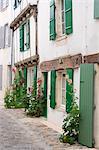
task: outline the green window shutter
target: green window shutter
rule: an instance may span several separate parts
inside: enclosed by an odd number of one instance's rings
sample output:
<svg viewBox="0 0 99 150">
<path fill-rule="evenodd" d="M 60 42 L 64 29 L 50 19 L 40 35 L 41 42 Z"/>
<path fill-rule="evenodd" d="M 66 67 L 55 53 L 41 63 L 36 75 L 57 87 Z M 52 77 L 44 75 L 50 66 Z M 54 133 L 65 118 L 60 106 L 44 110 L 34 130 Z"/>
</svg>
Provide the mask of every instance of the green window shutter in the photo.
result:
<svg viewBox="0 0 99 150">
<path fill-rule="evenodd" d="M 48 82 L 47 84 L 48 78 L 48 72 L 44 72 L 43 74 L 44 78 L 44 95 L 45 101 L 44 112 L 43 113 L 46 118 L 47 116 L 47 88 Z"/>
<path fill-rule="evenodd" d="M 44 77 L 44 96 L 47 100 L 47 83 L 48 73 L 46 72 L 43 73 Z"/>
<path fill-rule="evenodd" d="M 34 66 L 33 73 L 33 87 L 35 91 L 34 94 L 36 94 L 37 86 L 37 66 Z"/>
<path fill-rule="evenodd" d="M 56 101 L 56 71 L 54 70 L 52 71 L 51 72 L 51 78 L 50 82 L 51 80 L 50 85 L 51 85 L 50 88 L 50 107 L 54 109 L 55 109 Z"/>
<path fill-rule="evenodd" d="M 27 68 L 25 66 L 24 71 L 24 73 L 25 85 L 27 88 Z"/>
<path fill-rule="evenodd" d="M 95 19 L 99 19 L 99 0 L 94 0 L 94 17 Z"/>
<path fill-rule="evenodd" d="M 31 48 L 30 47 L 30 20 L 28 20 L 27 25 L 27 49 Z"/>
<path fill-rule="evenodd" d="M 55 40 L 56 36 L 56 32 L 55 23 L 55 1 L 53 0 L 51 0 L 50 5 L 50 40 Z"/>
<path fill-rule="evenodd" d="M 19 31 L 20 29 L 20 50 L 21 52 L 24 51 L 24 25 L 21 25 Z"/>
<path fill-rule="evenodd" d="M 95 107 L 94 98 L 94 91 L 95 87 L 94 82 L 95 77 L 94 74 L 95 76 L 94 64 L 81 64 L 80 67 L 80 102 L 79 107 L 80 107 L 79 109 L 80 113 L 79 130 L 79 136 L 78 140 L 80 144 L 90 147 L 90 148 L 94 146 L 93 143 L 94 145 L 93 141 L 94 137 L 93 131 L 94 127 L 93 128 L 94 122 L 94 105 Z"/>
<path fill-rule="evenodd" d="M 73 97 L 73 93 L 72 95 L 73 89 L 73 69 L 69 68 L 66 69 L 66 75 L 70 78 L 68 79 L 72 81 L 72 84 L 70 84 L 67 80 L 66 83 L 66 112 L 69 113 L 71 109 L 71 105 Z"/>
<path fill-rule="evenodd" d="M 72 21 L 72 0 L 65 0 L 65 31 L 67 35 L 71 34 L 73 32 Z"/>
</svg>

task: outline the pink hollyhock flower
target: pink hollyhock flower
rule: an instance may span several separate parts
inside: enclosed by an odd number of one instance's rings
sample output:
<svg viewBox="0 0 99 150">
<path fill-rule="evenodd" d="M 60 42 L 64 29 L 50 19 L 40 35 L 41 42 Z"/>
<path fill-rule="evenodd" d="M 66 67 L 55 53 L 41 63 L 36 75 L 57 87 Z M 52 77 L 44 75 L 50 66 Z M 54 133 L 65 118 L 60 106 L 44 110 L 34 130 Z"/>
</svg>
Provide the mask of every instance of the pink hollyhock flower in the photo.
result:
<svg viewBox="0 0 99 150">
<path fill-rule="evenodd" d="M 12 70 L 12 72 L 16 73 L 16 67 L 13 67 Z"/>
</svg>

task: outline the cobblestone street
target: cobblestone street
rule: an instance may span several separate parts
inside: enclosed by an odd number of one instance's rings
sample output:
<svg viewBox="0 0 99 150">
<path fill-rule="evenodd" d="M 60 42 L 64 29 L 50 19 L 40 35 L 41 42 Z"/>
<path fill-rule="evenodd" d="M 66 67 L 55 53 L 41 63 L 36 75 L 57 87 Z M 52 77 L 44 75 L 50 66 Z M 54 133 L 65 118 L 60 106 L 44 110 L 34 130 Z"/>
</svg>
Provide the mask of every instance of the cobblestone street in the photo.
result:
<svg viewBox="0 0 99 150">
<path fill-rule="evenodd" d="M 38 118 L 30 118 L 25 116 L 23 110 L 17 110 L 19 109 L 14 110 L 10 109 L 9 110 L 2 107 L 0 109 L 0 150 L 61 150 L 76 149 L 74 150 L 80 149 L 89 150 L 89 149 L 83 146 L 77 145 L 70 146 L 69 144 L 63 144 L 58 141 L 59 133 L 49 128 L 40 122 Z"/>
</svg>

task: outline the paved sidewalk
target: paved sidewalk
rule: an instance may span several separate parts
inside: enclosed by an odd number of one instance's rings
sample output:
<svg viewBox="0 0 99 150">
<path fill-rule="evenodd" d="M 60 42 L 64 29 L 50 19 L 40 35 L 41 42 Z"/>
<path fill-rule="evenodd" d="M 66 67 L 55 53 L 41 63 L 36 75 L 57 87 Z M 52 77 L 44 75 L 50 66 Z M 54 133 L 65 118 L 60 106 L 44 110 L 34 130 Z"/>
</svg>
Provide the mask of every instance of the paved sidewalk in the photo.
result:
<svg viewBox="0 0 99 150">
<path fill-rule="evenodd" d="M 79 144 L 71 146 L 68 144 L 66 144 L 60 143 L 58 137 L 59 137 L 59 133 L 50 128 L 45 125 L 41 123 L 39 118 L 34 118 L 26 117 L 23 110 L 15 109 L 14 110 L 10 109 L 6 109 L 2 107 L 0 107 L 0 150 L 70 150 L 68 149 L 75 150 L 83 149 L 86 150 L 90 150 L 90 149 L 83 146 L 79 145 Z M 95 150 L 93 149 L 91 149 L 91 150 Z"/>
</svg>

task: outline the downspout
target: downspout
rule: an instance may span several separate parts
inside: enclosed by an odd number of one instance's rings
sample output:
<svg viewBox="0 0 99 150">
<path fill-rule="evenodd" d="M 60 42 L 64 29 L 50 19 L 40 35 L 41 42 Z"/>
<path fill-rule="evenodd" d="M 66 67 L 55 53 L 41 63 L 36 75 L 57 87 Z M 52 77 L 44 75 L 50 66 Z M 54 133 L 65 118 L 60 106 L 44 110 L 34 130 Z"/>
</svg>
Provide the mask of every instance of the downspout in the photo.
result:
<svg viewBox="0 0 99 150">
<path fill-rule="evenodd" d="M 35 47 L 35 51 L 36 49 L 35 54 L 38 55 L 38 6 L 39 0 L 37 2 L 37 6 L 35 14 L 35 27 L 36 31 L 35 34 L 35 45 L 36 43 Z"/>
<path fill-rule="evenodd" d="M 39 0 L 37 1 L 37 7 L 35 11 L 34 18 L 35 19 L 35 54 L 38 57 L 40 55 L 38 54 L 38 3 L 39 3 Z M 37 72 L 38 72 L 38 60 L 36 61 L 36 68 L 35 68 L 36 70 L 35 70 L 36 71 L 36 80 L 35 81 L 36 81 L 36 89 L 37 89 Z M 37 90 L 36 90 L 36 93 L 35 94 L 37 94 Z M 37 58 L 38 59 L 38 58 Z"/>
<path fill-rule="evenodd" d="M 12 69 L 14 66 L 14 55 L 13 44 L 14 36 L 14 32 L 12 28 L 11 35 L 11 72 L 12 70 Z M 12 71 L 11 74 L 11 83 L 13 83 L 13 73 Z"/>
</svg>

